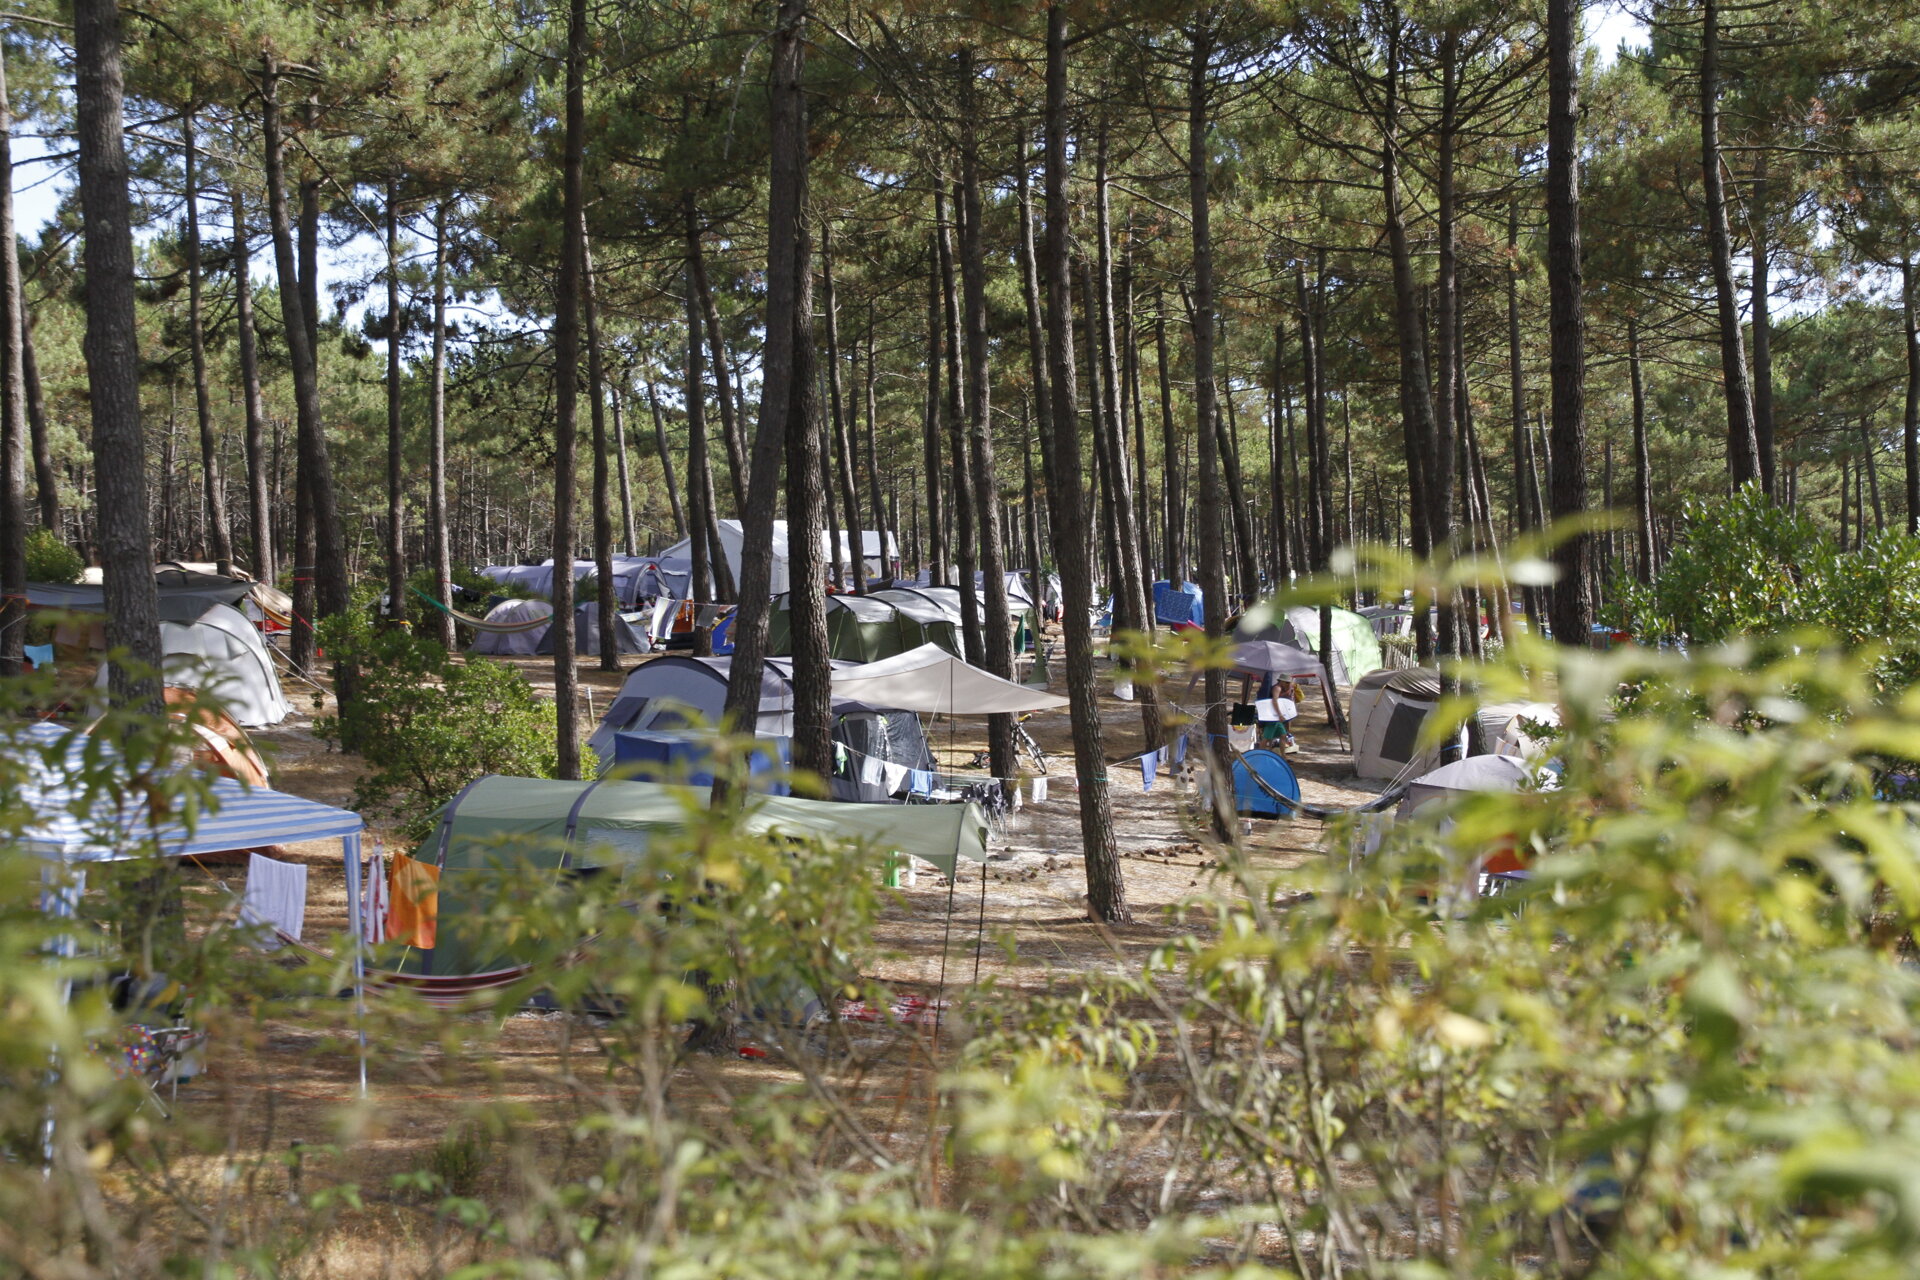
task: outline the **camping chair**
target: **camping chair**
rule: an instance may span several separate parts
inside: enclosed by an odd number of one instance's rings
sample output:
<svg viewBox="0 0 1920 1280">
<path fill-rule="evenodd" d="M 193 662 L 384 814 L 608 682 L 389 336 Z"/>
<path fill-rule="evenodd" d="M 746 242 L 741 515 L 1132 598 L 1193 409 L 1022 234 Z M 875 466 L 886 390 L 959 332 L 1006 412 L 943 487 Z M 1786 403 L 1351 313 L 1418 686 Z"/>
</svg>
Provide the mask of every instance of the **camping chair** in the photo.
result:
<svg viewBox="0 0 1920 1280">
<path fill-rule="evenodd" d="M 179 1083 L 200 1074 L 207 1033 L 184 1022 L 186 993 L 162 974 L 139 980 L 132 975 L 120 975 L 112 982 L 112 1004 L 125 1018 L 111 1044 L 95 1044 L 118 1078 L 140 1080 L 147 1091 L 142 1106 L 150 1100 L 166 1120 L 173 1114 L 160 1097 L 160 1085 L 169 1085 L 169 1100 L 176 1103 Z"/>
</svg>

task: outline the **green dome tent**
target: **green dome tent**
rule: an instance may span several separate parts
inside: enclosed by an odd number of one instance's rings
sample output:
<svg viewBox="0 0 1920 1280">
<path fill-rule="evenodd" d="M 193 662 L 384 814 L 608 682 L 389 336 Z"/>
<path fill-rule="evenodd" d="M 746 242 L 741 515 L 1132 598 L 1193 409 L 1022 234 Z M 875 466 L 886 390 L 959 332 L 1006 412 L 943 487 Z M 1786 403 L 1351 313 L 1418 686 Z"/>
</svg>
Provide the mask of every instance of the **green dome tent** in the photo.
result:
<svg viewBox="0 0 1920 1280">
<path fill-rule="evenodd" d="M 407 968 L 433 975 L 480 974 L 516 963 L 509 943 L 486 933 L 486 911 L 508 876 L 531 868 L 562 873 L 628 865 L 645 856 L 652 841 L 669 842 L 688 827 L 689 806 L 705 807 L 705 793 L 686 787 L 627 781 L 578 782 L 492 775 L 476 780 L 440 810 L 435 831 L 413 856 L 440 869 L 435 947 L 409 955 Z M 987 822 L 974 804 L 894 806 L 818 801 L 790 797 L 754 796 L 749 799 L 738 830 L 868 845 L 878 859 L 894 852 L 918 857 L 951 874 L 959 857 L 985 861 Z"/>
</svg>

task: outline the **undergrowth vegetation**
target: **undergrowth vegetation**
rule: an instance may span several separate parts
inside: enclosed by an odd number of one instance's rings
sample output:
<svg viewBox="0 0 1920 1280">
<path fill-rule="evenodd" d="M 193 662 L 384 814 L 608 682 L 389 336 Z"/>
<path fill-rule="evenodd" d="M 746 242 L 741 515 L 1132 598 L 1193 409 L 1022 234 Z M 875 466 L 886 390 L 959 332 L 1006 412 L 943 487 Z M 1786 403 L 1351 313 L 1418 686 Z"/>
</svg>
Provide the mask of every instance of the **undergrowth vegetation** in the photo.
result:
<svg viewBox="0 0 1920 1280">
<path fill-rule="evenodd" d="M 1522 793 L 1476 795 L 1396 825 L 1376 853 L 1356 859 L 1339 825 L 1320 864 L 1281 877 L 1234 849 L 1148 963 L 1077 974 L 1045 992 L 983 988 L 930 1032 L 856 1033 L 826 1011 L 866 996 L 887 898 L 873 852 L 745 837 L 692 793 L 678 838 L 592 854 L 609 872 L 581 879 L 502 869 L 486 922 L 539 969 L 477 1020 L 382 996 L 367 1015 L 375 1069 L 371 1102 L 342 1104 L 334 1146 L 291 1159 L 283 1144 L 240 1145 L 218 1112 L 163 1122 L 97 1063 L 99 1001 L 60 999 L 59 983 L 119 964 L 104 934 L 82 939 L 81 958 L 53 968 L 31 860 L 0 862 L 0 995 L 7 1003 L 0 1249 L 47 1275 L 293 1274 L 358 1205 L 392 1197 L 437 1225 L 393 1258 L 401 1275 L 1055 1276 L 1291 1273 L 1306 1276 L 1896 1276 L 1920 1264 L 1917 1203 L 1920 989 L 1910 962 L 1920 891 L 1914 809 L 1877 798 L 1894 763 L 1920 756 L 1920 692 L 1888 697 L 1869 654 L 1804 643 L 1792 650 L 1567 652 L 1521 641 L 1477 677 L 1489 697 L 1556 699 L 1564 716 L 1553 768 Z M 552 1077 L 569 1091 L 557 1117 L 478 1088 L 416 1169 L 350 1157 L 378 1115 L 382 1081 L 420 1070 L 485 1072 L 508 1010 L 540 988 L 570 1010 Z M 181 958 L 230 1038 L 270 1015 L 350 1032 L 351 1008 L 336 999 L 262 996 L 256 972 Z M 760 1075 L 730 1078 L 685 1045 L 688 1023 L 726 1016 L 774 1059 Z M 1476 893 L 1478 864 L 1507 848 L 1529 858 L 1534 878 L 1496 899 Z M 339 960 L 316 962 L 314 990 L 340 990 Z M 5 814 L 18 828 L 22 781 L 8 770 Z M 429 657 L 409 644 L 392 657 L 438 677 Z M 182 949 L 216 948 L 222 933 L 192 930 Z M 314 1052 L 352 1054 L 348 1036 Z"/>
</svg>

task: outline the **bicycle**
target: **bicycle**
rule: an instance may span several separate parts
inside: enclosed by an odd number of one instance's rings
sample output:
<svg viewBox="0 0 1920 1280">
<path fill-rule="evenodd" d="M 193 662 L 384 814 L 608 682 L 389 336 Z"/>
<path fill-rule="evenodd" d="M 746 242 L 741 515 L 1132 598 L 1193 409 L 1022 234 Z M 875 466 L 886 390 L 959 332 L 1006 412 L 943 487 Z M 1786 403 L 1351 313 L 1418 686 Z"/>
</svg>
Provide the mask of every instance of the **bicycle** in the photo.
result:
<svg viewBox="0 0 1920 1280">
<path fill-rule="evenodd" d="M 1040 775 L 1049 774 L 1049 757 L 1025 727 L 1025 723 L 1034 713 L 1030 712 L 1017 717 L 1014 724 L 1016 755 L 1025 757 Z M 968 767 L 982 769 L 990 767 L 990 753 L 984 749 L 973 753 Z"/>
</svg>

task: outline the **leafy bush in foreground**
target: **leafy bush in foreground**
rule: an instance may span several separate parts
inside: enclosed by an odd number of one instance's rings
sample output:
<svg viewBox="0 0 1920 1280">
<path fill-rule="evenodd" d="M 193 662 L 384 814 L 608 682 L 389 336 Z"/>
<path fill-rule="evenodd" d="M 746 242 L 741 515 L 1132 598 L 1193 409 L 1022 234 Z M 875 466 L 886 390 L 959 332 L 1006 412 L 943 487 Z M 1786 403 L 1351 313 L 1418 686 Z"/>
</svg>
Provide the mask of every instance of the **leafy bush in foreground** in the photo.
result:
<svg viewBox="0 0 1920 1280">
<path fill-rule="evenodd" d="M 1908 962 L 1920 916 L 1920 810 L 1879 800 L 1891 762 L 1920 756 L 1920 693 L 1891 705 L 1866 658 L 1810 643 L 1774 654 L 1555 651 L 1519 640 L 1511 664 L 1475 673 L 1490 698 L 1550 697 L 1563 707 L 1557 787 L 1471 797 L 1397 826 L 1375 855 L 1350 861 L 1338 828 L 1323 859 L 1289 871 L 1216 847 L 1222 871 L 1151 944 L 1027 988 L 980 991 L 932 1035 L 880 1033 L 791 1014 L 800 986 L 830 1002 L 868 992 L 883 898 L 872 854 L 759 837 L 693 796 L 681 822 L 640 842 L 579 849 L 588 877 L 502 871 L 485 927 L 519 939 L 540 970 L 493 1007 L 503 1012 L 539 987 L 598 1016 L 561 1020 L 536 1068 L 493 1019 L 437 1014 L 382 996 L 372 1015 L 377 1095 L 409 1082 L 439 1089 L 447 1127 L 488 1134 L 489 1159 L 434 1169 L 437 1132 L 396 1144 L 373 1108 L 340 1107 L 337 1143 L 292 1178 L 284 1143 L 269 1125 L 152 1125 L 102 1106 L 98 1077 L 50 1080 L 40 1044 L 78 1051 L 43 991 L 28 877 L 0 875 L 0 994 L 8 994 L 19 1104 L 0 1109 L 13 1150 L 29 1152 L 49 1088 L 93 1119 L 100 1146 L 63 1150 L 46 1180 L 30 1155 L 0 1167 L 8 1257 L 62 1260 L 61 1274 L 276 1273 L 280 1260 L 374 1238 L 391 1273 L 490 1276 L 749 1275 L 771 1277 L 1393 1276 L 1906 1276 L 1920 1267 L 1912 1171 L 1920 1166 L 1920 984 Z M 749 1034 L 774 1055 L 757 1069 L 686 1052 L 684 1030 L 729 990 Z M 1508 848 L 1528 856 L 1534 877 L 1503 898 L 1476 896 L 1476 864 Z M 337 1027 L 344 1009 L 319 1001 L 298 1016 Z M 326 1049 L 336 1081 L 351 1039 Z M 260 1082 L 233 1081 L 234 1097 L 258 1100 Z M 1051 919 L 1043 948 L 1074 926 Z"/>
</svg>

